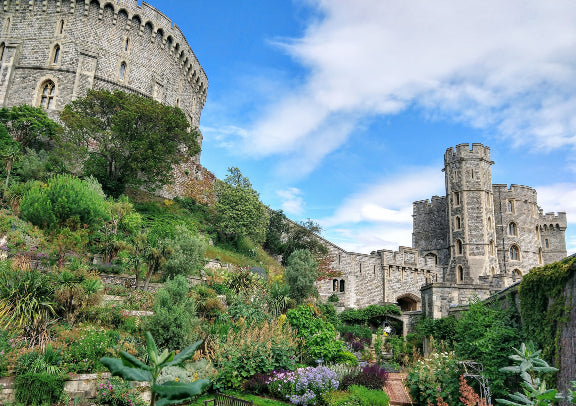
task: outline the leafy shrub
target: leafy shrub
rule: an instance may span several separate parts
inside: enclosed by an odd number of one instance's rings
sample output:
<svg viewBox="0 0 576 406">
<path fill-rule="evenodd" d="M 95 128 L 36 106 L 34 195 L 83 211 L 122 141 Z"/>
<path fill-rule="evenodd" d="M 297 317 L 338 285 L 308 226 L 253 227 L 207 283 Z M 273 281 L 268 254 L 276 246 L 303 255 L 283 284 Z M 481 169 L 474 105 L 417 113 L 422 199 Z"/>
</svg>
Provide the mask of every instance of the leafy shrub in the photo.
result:
<svg viewBox="0 0 576 406">
<path fill-rule="evenodd" d="M 25 374 L 31 370 L 33 364 L 38 360 L 42 358 L 42 354 L 38 351 L 30 351 L 24 353 L 17 358 L 15 365 L 15 375 L 19 376 Z"/>
<path fill-rule="evenodd" d="M 50 228 L 54 226 L 77 229 L 85 224 L 91 227 L 96 227 L 109 218 L 108 208 L 104 196 L 94 191 L 88 183 L 70 175 L 59 175 L 49 180 L 46 186 L 36 185 L 29 190 L 22 198 L 20 209 L 23 218 L 42 228 Z"/>
<path fill-rule="evenodd" d="M 158 345 L 162 348 L 174 347 L 181 348 L 188 346 L 193 340 L 193 333 L 197 320 L 194 300 L 188 296 L 189 290 L 189 286 L 188 282 L 184 276 L 178 275 L 172 280 L 165 283 L 162 289 L 157 292 L 153 308 L 154 315 L 149 317 L 146 323 L 146 329 L 149 330 L 154 337 Z"/>
<path fill-rule="evenodd" d="M 206 243 L 198 237 L 193 235 L 185 226 L 180 225 L 176 227 L 176 238 L 168 241 L 168 245 L 172 247 L 173 252 L 163 267 L 163 275 L 165 279 L 173 278 L 177 275 L 182 275 L 186 276 L 198 273 L 204 264 L 204 255 L 206 251 Z"/>
<path fill-rule="evenodd" d="M 0 329 L 0 378 L 7 373 L 9 362 L 9 358 L 16 349 L 17 345 L 16 335 L 15 335 L 7 330 Z"/>
<path fill-rule="evenodd" d="M 63 360 L 63 367 L 66 372 L 79 373 L 101 372 L 106 370 L 103 364 L 99 361 L 100 358 L 113 351 L 113 347 L 118 343 L 119 339 L 118 333 L 114 331 L 101 329 L 90 329 L 82 331 L 73 331 L 64 339 L 65 341 Z"/>
<path fill-rule="evenodd" d="M 318 266 L 312 253 L 308 250 L 303 249 L 294 251 L 288 258 L 284 276 L 290 288 L 289 293 L 290 297 L 294 299 L 299 303 L 313 294 L 318 293 L 315 284 L 318 277 Z"/>
<path fill-rule="evenodd" d="M 339 298 L 337 294 L 333 294 L 329 296 L 328 301 L 328 302 L 333 303 L 337 303 L 339 302 Z"/>
<path fill-rule="evenodd" d="M 217 345 L 215 351 L 215 365 L 220 373 L 214 383 L 215 390 L 230 388 L 238 389 L 247 380 L 256 374 L 268 373 L 273 370 L 286 370 L 295 368 L 295 361 L 298 344 L 295 334 L 289 326 L 284 324 L 282 319 L 269 322 L 247 324 L 240 321 L 238 332 L 229 332 L 225 340 Z"/>
<path fill-rule="evenodd" d="M 410 390 L 411 397 L 416 404 L 427 404 L 428 401 L 437 401 L 440 399 L 450 405 L 457 405 L 459 397 L 459 378 L 458 361 L 453 352 L 443 352 L 441 353 L 433 353 L 424 359 L 416 361 L 408 371 L 406 383 Z"/>
<path fill-rule="evenodd" d="M 341 312 L 339 316 L 341 321 L 350 324 L 363 324 L 370 323 L 379 325 L 386 315 L 400 315 L 401 311 L 399 307 L 395 305 L 370 305 L 362 309 L 348 309 Z"/>
<path fill-rule="evenodd" d="M 65 380 L 62 376 L 45 373 L 28 373 L 16 376 L 14 383 L 16 401 L 26 405 L 38 405 L 53 404 L 59 400 L 63 392 Z"/>
<path fill-rule="evenodd" d="M 330 392 L 338 389 L 339 383 L 336 373 L 325 367 L 320 366 L 315 368 L 311 367 L 305 368 L 300 368 L 295 371 L 287 371 L 275 372 L 268 380 L 269 390 L 271 394 L 281 399 L 290 401 L 291 403 L 299 405 L 313 405 L 322 404 L 326 395 Z"/>
<path fill-rule="evenodd" d="M 374 389 L 369 389 L 365 387 L 353 385 L 349 387 L 347 392 L 335 392 L 333 395 L 328 397 L 327 402 L 330 406 L 389 406 L 389 398 L 385 391 Z"/>
<path fill-rule="evenodd" d="M 358 361 L 357 356 L 352 353 L 348 351 L 343 351 L 339 353 L 338 354 L 333 361 L 336 363 L 343 364 L 352 366 L 356 366 L 358 365 Z"/>
<path fill-rule="evenodd" d="M 102 383 L 99 384 L 97 388 L 95 401 L 97 405 L 118 406 L 145 406 L 146 404 L 141 398 L 137 389 L 132 388 L 130 383 L 118 378 L 111 378 Z"/>
<path fill-rule="evenodd" d="M 311 363 L 318 359 L 322 359 L 327 362 L 333 362 L 344 349 L 343 342 L 336 340 L 336 331 L 333 325 L 315 314 L 313 306 L 309 305 L 301 305 L 294 309 L 289 310 L 286 315 L 291 326 L 297 330 L 297 336 L 303 339 L 302 346 L 303 355 L 307 362 Z"/>
<path fill-rule="evenodd" d="M 187 361 L 181 366 L 173 366 L 165 367 L 158 378 L 157 383 L 161 384 L 164 382 L 173 381 L 187 383 L 195 382 L 200 379 L 211 379 L 217 376 L 218 372 L 209 360 L 203 358 L 196 361 Z"/>
<path fill-rule="evenodd" d="M 388 377 L 388 372 L 383 368 L 376 364 L 364 366 L 359 373 L 353 373 L 345 376 L 342 380 L 342 387 L 347 388 L 353 385 L 361 386 L 372 389 L 382 389 Z"/>
</svg>

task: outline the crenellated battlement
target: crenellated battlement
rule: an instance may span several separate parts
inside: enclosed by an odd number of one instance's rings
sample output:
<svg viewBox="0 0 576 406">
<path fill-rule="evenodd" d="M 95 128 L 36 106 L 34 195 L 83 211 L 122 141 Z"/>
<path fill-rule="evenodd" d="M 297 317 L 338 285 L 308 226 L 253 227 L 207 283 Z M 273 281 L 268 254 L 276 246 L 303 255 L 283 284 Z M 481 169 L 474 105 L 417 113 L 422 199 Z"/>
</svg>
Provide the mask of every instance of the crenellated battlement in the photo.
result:
<svg viewBox="0 0 576 406">
<path fill-rule="evenodd" d="M 563 228 L 567 228 L 567 217 L 565 212 L 560 212 L 556 213 L 552 212 L 548 212 L 544 214 L 540 213 L 539 218 L 539 222 L 543 225 L 545 224 L 552 228 L 556 227 Z"/>
<path fill-rule="evenodd" d="M 493 184 L 493 191 L 495 198 L 499 198 L 502 200 L 510 199 L 526 201 L 530 203 L 537 204 L 537 191 L 533 188 L 528 186 L 516 184 L 512 184 L 509 186 L 505 184 Z"/>
<path fill-rule="evenodd" d="M 415 215 L 443 209 L 445 208 L 446 200 L 446 196 L 434 196 L 430 199 L 427 199 L 413 202 L 413 215 Z"/>
<path fill-rule="evenodd" d="M 151 5 L 145 2 L 139 5 L 137 0 L 41 0 L 11 0 L 3 0 L 2 9 L 5 13 L 62 13 L 63 17 L 81 12 L 85 19 L 95 16 L 100 22 L 104 21 L 104 16 L 108 14 L 112 15 L 111 24 L 115 26 L 126 19 L 125 30 L 129 31 L 133 25 L 138 27 L 139 36 L 150 35 L 150 43 L 159 42 L 179 66 L 181 73 L 198 94 L 205 100 L 208 86 L 208 79 L 206 74 L 180 28 L 175 24 L 163 13 Z M 90 9 L 97 7 L 97 13 L 91 14 Z"/>
<path fill-rule="evenodd" d="M 490 161 L 490 148 L 480 143 L 473 143 L 470 149 L 470 144 L 466 143 L 458 144 L 455 148 L 449 147 L 446 151 L 444 157 L 445 164 L 456 161 L 467 159 L 480 159 Z"/>
</svg>

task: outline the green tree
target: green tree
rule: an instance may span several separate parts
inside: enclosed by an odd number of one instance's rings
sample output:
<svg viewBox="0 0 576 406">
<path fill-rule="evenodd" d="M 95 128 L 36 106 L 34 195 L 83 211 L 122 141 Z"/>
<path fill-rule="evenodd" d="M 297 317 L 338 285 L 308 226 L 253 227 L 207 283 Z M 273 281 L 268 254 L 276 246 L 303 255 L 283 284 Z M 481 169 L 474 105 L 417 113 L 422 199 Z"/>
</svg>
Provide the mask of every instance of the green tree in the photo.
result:
<svg viewBox="0 0 576 406">
<path fill-rule="evenodd" d="M 36 184 L 23 196 L 21 203 L 21 214 L 23 218 L 40 227 L 46 229 L 56 227 L 62 228 L 68 227 L 74 230 L 86 225 L 92 228 L 96 228 L 109 218 L 109 208 L 103 197 L 92 189 L 90 184 L 71 175 L 58 175 L 50 180 L 46 185 Z"/>
<path fill-rule="evenodd" d="M 106 193 L 118 197 L 127 186 L 142 187 L 153 191 L 172 181 L 172 166 L 197 154 L 200 149 L 197 142 L 198 130 L 192 130 L 183 112 L 177 107 L 166 106 L 151 99 L 118 91 L 89 91 L 85 98 L 77 99 L 66 106 L 60 116 L 67 128 L 67 140 L 78 148 L 76 152 L 85 157 L 84 172 L 94 176 L 101 182 Z"/>
<path fill-rule="evenodd" d="M 288 259 L 288 263 L 285 272 L 285 278 L 290 288 L 289 295 L 299 303 L 306 299 L 317 292 L 314 284 L 318 277 L 318 273 L 317 264 L 311 252 L 307 250 L 297 250 L 292 253 Z"/>
<path fill-rule="evenodd" d="M 163 274 L 165 278 L 172 278 L 178 275 L 190 275 L 200 270 L 204 264 L 204 255 L 206 251 L 206 245 L 204 241 L 198 237 L 193 235 L 186 227 L 181 225 L 176 227 L 176 238 L 167 243 L 173 248 L 173 253 L 163 266 Z"/>
<path fill-rule="evenodd" d="M 11 137 L 13 142 L 6 138 L 5 134 L 0 129 L 0 154 L 6 161 L 6 178 L 4 190 L 7 188 L 12 167 L 14 161 L 21 151 L 28 147 L 36 147 L 45 142 L 54 139 L 59 129 L 59 125 L 48 117 L 46 113 L 42 108 L 25 105 L 21 105 L 10 108 L 4 108 L 0 109 L 0 122 L 5 128 Z"/>
<path fill-rule="evenodd" d="M 233 241 L 243 236 L 251 239 L 254 243 L 261 244 L 264 242 L 269 219 L 268 213 L 266 208 L 259 198 L 259 194 L 253 189 L 251 184 L 247 178 L 243 176 L 238 168 L 230 168 L 224 182 L 218 181 L 216 188 L 217 199 L 216 208 L 217 214 L 216 223 L 216 227 L 221 237 L 227 241 Z"/>
<path fill-rule="evenodd" d="M 159 346 L 162 348 L 166 348 L 175 346 L 180 347 L 190 344 L 192 340 L 193 331 L 197 323 L 195 302 L 192 298 L 188 296 L 189 290 L 189 284 L 185 277 L 179 275 L 165 283 L 162 289 L 157 292 L 153 307 L 154 315 L 149 318 L 146 324 L 149 331 L 155 336 Z"/>
</svg>

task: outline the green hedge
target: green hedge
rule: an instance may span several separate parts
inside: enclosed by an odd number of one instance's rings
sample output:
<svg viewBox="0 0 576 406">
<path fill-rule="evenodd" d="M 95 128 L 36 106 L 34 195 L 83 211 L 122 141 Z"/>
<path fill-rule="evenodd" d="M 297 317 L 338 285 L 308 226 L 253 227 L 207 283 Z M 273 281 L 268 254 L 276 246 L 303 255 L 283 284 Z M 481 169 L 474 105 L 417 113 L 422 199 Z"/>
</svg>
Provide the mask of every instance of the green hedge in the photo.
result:
<svg viewBox="0 0 576 406">
<path fill-rule="evenodd" d="M 58 402 L 63 392 L 65 381 L 64 377 L 45 373 L 30 373 L 16 376 L 14 384 L 15 386 L 15 397 L 17 402 L 27 405 L 35 406 L 37 405 L 52 404 Z"/>
<path fill-rule="evenodd" d="M 350 324 L 365 324 L 374 319 L 385 317 L 387 315 L 401 315 L 401 311 L 399 307 L 395 305 L 370 305 L 363 309 L 349 309 L 342 312 L 339 316 L 341 321 Z"/>
</svg>

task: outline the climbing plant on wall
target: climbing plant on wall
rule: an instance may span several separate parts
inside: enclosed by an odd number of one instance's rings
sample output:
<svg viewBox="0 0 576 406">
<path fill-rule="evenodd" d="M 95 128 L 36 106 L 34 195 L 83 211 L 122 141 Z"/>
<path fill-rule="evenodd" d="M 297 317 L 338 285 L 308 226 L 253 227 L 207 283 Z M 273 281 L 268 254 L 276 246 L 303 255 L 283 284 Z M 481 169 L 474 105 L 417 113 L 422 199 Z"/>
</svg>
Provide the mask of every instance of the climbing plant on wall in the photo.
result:
<svg viewBox="0 0 576 406">
<path fill-rule="evenodd" d="M 531 270 L 524 278 L 519 286 L 520 306 L 523 327 L 526 337 L 536 342 L 543 351 L 543 357 L 557 365 L 559 361 L 559 339 L 562 327 L 567 320 L 570 309 L 566 302 L 565 286 L 567 282 L 576 271 L 576 256 L 572 256 L 560 261 Z"/>
</svg>

